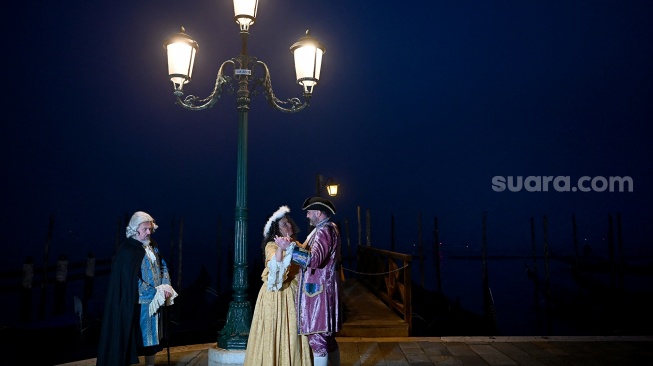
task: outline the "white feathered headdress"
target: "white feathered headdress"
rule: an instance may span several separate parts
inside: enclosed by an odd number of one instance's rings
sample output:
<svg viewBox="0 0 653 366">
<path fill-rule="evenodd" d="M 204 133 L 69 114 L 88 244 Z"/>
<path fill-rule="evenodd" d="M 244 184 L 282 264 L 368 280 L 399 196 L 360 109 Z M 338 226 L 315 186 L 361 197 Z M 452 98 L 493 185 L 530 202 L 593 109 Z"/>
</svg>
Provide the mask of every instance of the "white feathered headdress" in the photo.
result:
<svg viewBox="0 0 653 366">
<path fill-rule="evenodd" d="M 267 236 L 270 230 L 272 223 L 280 219 L 290 211 L 289 207 L 284 205 L 284 206 L 279 207 L 279 209 L 272 214 L 268 220 L 264 228 L 263 235 L 264 239 Z"/>
</svg>

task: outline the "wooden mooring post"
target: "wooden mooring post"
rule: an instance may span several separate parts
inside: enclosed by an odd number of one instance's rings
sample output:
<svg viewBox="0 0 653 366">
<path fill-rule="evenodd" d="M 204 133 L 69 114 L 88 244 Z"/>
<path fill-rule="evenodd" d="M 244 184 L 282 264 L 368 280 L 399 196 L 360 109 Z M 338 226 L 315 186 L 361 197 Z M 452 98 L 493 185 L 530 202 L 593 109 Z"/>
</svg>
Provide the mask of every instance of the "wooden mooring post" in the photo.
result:
<svg viewBox="0 0 653 366">
<path fill-rule="evenodd" d="M 422 225 L 421 212 L 418 212 L 417 222 L 418 230 L 418 243 L 417 241 L 418 249 L 418 256 L 420 272 L 420 283 L 422 288 L 425 288 L 425 279 L 424 256 L 423 252 L 422 233 Z"/>
<path fill-rule="evenodd" d="M 180 220 L 179 227 L 178 250 L 178 266 L 177 283 L 176 287 L 181 290 L 182 272 L 182 266 L 183 260 L 182 262 L 183 254 L 183 233 L 184 221 L 182 217 Z"/>
<path fill-rule="evenodd" d="M 390 250 L 394 252 L 395 250 L 395 221 L 394 214 L 391 214 L 390 231 L 390 242 L 391 240 Z"/>
<path fill-rule="evenodd" d="M 366 236 L 367 246 L 372 246 L 371 231 L 371 213 L 369 209 L 367 209 L 366 212 Z"/>
<path fill-rule="evenodd" d="M 489 282 L 489 276 L 487 262 L 487 213 L 483 211 L 482 218 L 482 282 L 483 294 L 484 316 L 487 323 L 487 328 L 490 335 L 496 335 L 498 326 L 497 323 L 497 316 L 494 301 Z"/>
<path fill-rule="evenodd" d="M 616 280 L 615 251 L 614 238 L 613 219 L 612 214 L 608 214 L 608 236 L 607 240 L 609 260 L 609 265 L 611 280 L 611 288 L 614 289 L 616 288 Z"/>
<path fill-rule="evenodd" d="M 438 292 L 442 292 L 441 270 L 440 253 L 439 229 L 438 223 L 438 219 L 437 215 L 434 219 L 434 231 L 433 258 L 433 262 L 435 266 L 437 286 Z"/>
<path fill-rule="evenodd" d="M 551 299 L 550 279 L 549 260 L 549 252 L 548 229 L 548 222 L 547 217 L 545 214 L 543 217 L 543 236 L 544 256 L 545 278 L 545 293 L 547 304 L 550 305 Z"/>
<path fill-rule="evenodd" d="M 47 234 L 44 251 L 43 270 L 43 274 L 41 284 L 41 295 L 39 307 L 39 318 L 42 319 L 45 317 L 46 303 L 46 298 L 47 294 L 46 290 L 47 286 L 47 279 L 49 256 L 49 248 L 52 240 L 54 225 L 54 215 L 51 214 L 50 216 Z"/>
<path fill-rule="evenodd" d="M 531 238 L 532 258 L 532 263 L 533 267 L 532 269 L 534 278 L 536 279 L 535 283 L 537 284 L 537 256 L 536 245 L 535 224 L 533 216 L 532 218 L 531 216 L 530 221 Z"/>
<path fill-rule="evenodd" d="M 360 206 L 357 206 L 357 220 L 358 238 L 358 242 L 357 246 L 361 246 L 362 244 L 362 229 L 361 214 L 361 210 Z"/>
<path fill-rule="evenodd" d="M 22 276 L 21 291 L 21 295 L 20 318 L 22 322 L 30 322 L 32 319 L 32 292 L 34 277 L 34 259 L 30 256 L 25 259 L 23 266 Z"/>
<path fill-rule="evenodd" d="M 61 315 L 65 313 L 66 295 L 66 283 L 68 270 L 68 266 L 69 262 L 67 256 L 63 255 L 60 255 L 57 260 L 56 264 L 55 277 L 55 284 L 54 307 L 54 315 Z"/>
<path fill-rule="evenodd" d="M 577 233 L 577 227 L 576 218 L 575 214 L 572 214 L 572 236 L 575 254 L 575 264 L 578 269 L 579 263 L 580 253 L 578 244 Z"/>
<path fill-rule="evenodd" d="M 216 262 L 216 294 L 220 294 L 221 289 L 220 278 L 222 258 L 222 238 L 221 234 L 222 230 L 222 223 L 221 216 L 218 216 L 217 221 L 216 245 L 217 254 Z"/>
<path fill-rule="evenodd" d="M 621 221 L 621 217 L 620 213 L 616 213 L 617 227 L 617 268 L 619 276 L 619 289 L 621 292 L 625 292 L 624 285 L 624 278 L 625 262 L 623 252 L 622 230 Z"/>
<path fill-rule="evenodd" d="M 353 263 L 351 245 L 350 235 L 349 228 L 348 220 L 346 218 L 344 221 L 344 227 L 347 249 L 348 268 L 352 269 L 353 267 Z M 344 278 L 344 274 L 343 272 L 343 276 Z"/>
<path fill-rule="evenodd" d="M 531 240 L 532 260 L 532 270 L 530 273 L 534 285 L 533 300 L 534 307 L 538 310 L 540 305 L 539 296 L 539 280 L 537 267 L 537 254 L 536 245 L 535 222 L 535 218 L 531 216 L 530 221 Z"/>
<path fill-rule="evenodd" d="M 96 263 L 96 259 L 93 253 L 89 252 L 87 256 L 84 281 L 83 302 L 83 307 L 87 308 L 89 302 L 93 297 L 94 280 L 95 274 Z"/>
</svg>

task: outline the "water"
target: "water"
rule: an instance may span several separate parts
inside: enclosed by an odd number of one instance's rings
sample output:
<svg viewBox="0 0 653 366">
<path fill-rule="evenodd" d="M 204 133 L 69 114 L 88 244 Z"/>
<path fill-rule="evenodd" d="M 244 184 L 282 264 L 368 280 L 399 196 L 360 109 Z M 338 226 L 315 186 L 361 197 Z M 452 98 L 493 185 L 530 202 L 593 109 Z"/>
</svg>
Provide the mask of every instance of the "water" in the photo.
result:
<svg viewBox="0 0 653 366">
<path fill-rule="evenodd" d="M 528 271 L 534 268 L 533 259 L 528 257 L 495 257 L 487 259 L 488 280 L 496 313 L 497 335 L 514 336 L 536 336 L 559 335 L 575 336 L 586 335 L 610 335 L 623 334 L 636 335 L 649 334 L 653 324 L 653 303 L 650 299 L 653 291 L 653 277 L 652 273 L 635 275 L 629 274 L 623 276 L 623 293 L 618 290 L 619 279 L 608 272 L 585 272 L 582 281 L 575 280 L 571 265 L 560 260 L 552 259 L 548 261 L 549 282 L 545 281 L 547 264 L 543 258 L 537 258 L 536 263 L 538 282 Z M 457 256 L 441 257 L 442 293 L 454 303 L 480 316 L 484 315 L 483 282 L 483 263 L 480 257 Z M 424 264 L 424 288 L 433 291 L 437 290 L 435 267 L 432 260 L 432 254 L 426 253 Z M 413 281 L 421 285 L 422 272 L 418 256 L 414 256 L 412 273 Z"/>
<path fill-rule="evenodd" d="M 652 308 L 653 274 L 627 275 L 623 277 L 623 294 L 616 290 L 618 282 L 609 272 L 587 272 L 582 284 L 574 279 L 570 264 L 552 258 L 548 263 L 550 302 L 546 298 L 545 261 L 541 257 L 536 260 L 538 286 L 526 269 L 533 269 L 533 259 L 527 256 L 492 256 L 487 261 L 489 284 L 496 312 L 496 335 L 510 336 L 585 335 L 650 335 L 653 324 Z M 222 329 L 231 295 L 231 267 L 226 264 L 229 257 L 225 255 L 223 268 L 217 270 L 208 256 L 196 257 L 184 254 L 185 268 L 196 270 L 187 272 L 181 296 L 190 300 L 185 304 L 175 304 L 178 336 L 174 339 L 177 344 L 206 343 L 216 341 L 216 331 Z M 65 314 L 56 314 L 53 310 L 54 286 L 50 285 L 46 288 L 45 297 L 47 302 L 43 319 L 38 316 L 41 296 L 40 282 L 35 278 L 31 307 L 32 321 L 27 324 L 21 322 L 21 291 L 0 291 L 0 301 L 3 305 L 0 314 L 4 337 L 11 341 L 17 339 L 15 328 L 20 331 L 60 327 L 74 328 L 79 325 L 79 315 L 74 313 L 74 297 L 82 298 L 84 280 L 69 281 L 66 290 Z M 484 313 L 483 282 L 483 262 L 479 254 L 464 249 L 443 251 L 441 260 L 442 293 L 453 306 L 463 308 L 473 323 L 482 318 Z M 105 273 L 95 277 L 93 297 L 85 303 L 83 326 L 88 328 L 85 337 L 78 337 L 72 345 L 76 348 L 67 355 L 59 345 L 55 352 L 61 355 L 61 361 L 93 357 L 97 340 L 95 333 L 99 329 L 107 277 Z M 425 247 L 423 265 L 413 247 L 412 278 L 416 287 L 422 284 L 427 291 L 438 290 L 432 253 Z M 261 260 L 254 255 L 249 261 L 249 300 L 253 306 L 260 284 Z M 425 312 L 413 314 L 414 324 L 441 314 Z M 652 259 L 642 258 L 637 262 L 631 258 L 629 264 L 652 264 Z M 433 336 L 447 335 L 435 326 L 431 330 Z M 474 329 L 460 326 L 460 331 L 473 336 Z M 33 333 L 24 333 L 24 339 L 36 339 Z M 351 269 L 351 265 L 345 257 L 344 267 Z M 220 287 L 217 295 L 207 290 Z M 417 309 L 415 302 L 420 300 L 413 297 L 413 307 Z M 71 258 L 71 261 L 79 261 L 85 258 Z M 196 326 L 195 320 L 200 320 L 201 326 Z M 351 274 L 344 271 L 348 279 Z"/>
</svg>

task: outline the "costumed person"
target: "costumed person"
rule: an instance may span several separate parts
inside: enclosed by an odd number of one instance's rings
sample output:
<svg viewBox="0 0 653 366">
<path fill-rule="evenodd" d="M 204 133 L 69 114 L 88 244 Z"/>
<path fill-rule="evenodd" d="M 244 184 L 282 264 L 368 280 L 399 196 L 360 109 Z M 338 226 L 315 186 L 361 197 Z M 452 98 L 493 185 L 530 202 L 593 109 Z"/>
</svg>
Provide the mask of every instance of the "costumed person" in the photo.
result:
<svg viewBox="0 0 653 366">
<path fill-rule="evenodd" d="M 331 201 L 320 197 L 313 197 L 305 200 L 302 209 L 307 211 L 306 215 L 310 224 L 314 228 L 308 236 L 304 244 L 307 253 L 293 245 L 293 261 L 299 264 L 301 268 L 296 302 L 299 334 L 306 335 L 313 354 L 314 366 L 340 366 L 340 353 L 335 335 L 341 329 L 343 313 L 339 297 L 341 289 L 340 282 L 341 242 L 339 231 L 336 224 L 331 221 L 330 217 L 336 213 L 335 207 Z M 276 243 L 283 243 L 290 242 L 288 238 L 277 238 Z"/>
<path fill-rule="evenodd" d="M 98 348 L 97 366 L 119 366 L 139 363 L 139 356 L 144 356 L 145 365 L 154 365 L 155 354 L 163 349 L 159 341 L 163 338 L 161 309 L 161 305 L 172 305 L 177 294 L 172 287 L 166 263 L 162 258 L 156 245 L 151 239 L 151 235 L 158 227 L 150 215 L 139 210 L 133 214 L 126 229 L 126 240 L 118 247 L 113 255 Z"/>
<path fill-rule="evenodd" d="M 289 247 L 302 244 L 295 241 L 299 228 L 289 215 L 290 209 L 286 206 L 281 206 L 268 220 L 264 227 L 262 247 L 265 257 L 265 267 L 261 276 L 263 282 L 258 295 L 253 314 L 244 362 L 244 366 L 308 366 L 312 365 L 311 351 L 307 337 L 298 334 L 295 301 L 298 286 L 297 277 L 299 270 L 299 265 L 291 262 L 292 252 Z M 290 239 L 281 245 L 275 242 L 275 237 L 284 237 Z"/>
</svg>

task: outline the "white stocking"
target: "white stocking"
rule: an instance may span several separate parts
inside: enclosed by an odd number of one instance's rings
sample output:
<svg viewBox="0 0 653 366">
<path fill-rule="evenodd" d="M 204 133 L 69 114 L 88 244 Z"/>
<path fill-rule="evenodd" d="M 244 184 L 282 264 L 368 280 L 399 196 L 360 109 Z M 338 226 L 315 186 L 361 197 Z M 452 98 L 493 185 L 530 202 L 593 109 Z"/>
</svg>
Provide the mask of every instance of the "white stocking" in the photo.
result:
<svg viewBox="0 0 653 366">
<path fill-rule="evenodd" d="M 154 366 L 155 362 L 155 355 L 152 355 L 148 356 L 144 356 L 145 362 L 146 365 L 150 366 Z"/>
<path fill-rule="evenodd" d="M 327 366 L 328 364 L 328 357 L 326 356 L 315 356 L 313 357 L 314 363 L 313 361 L 313 366 Z"/>
</svg>

